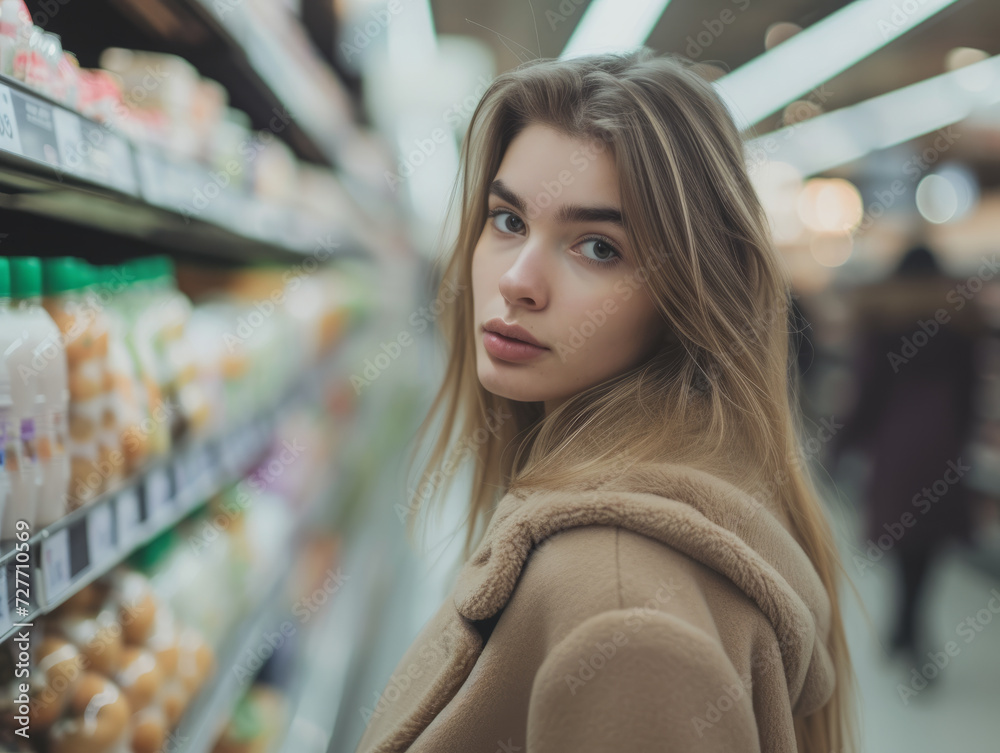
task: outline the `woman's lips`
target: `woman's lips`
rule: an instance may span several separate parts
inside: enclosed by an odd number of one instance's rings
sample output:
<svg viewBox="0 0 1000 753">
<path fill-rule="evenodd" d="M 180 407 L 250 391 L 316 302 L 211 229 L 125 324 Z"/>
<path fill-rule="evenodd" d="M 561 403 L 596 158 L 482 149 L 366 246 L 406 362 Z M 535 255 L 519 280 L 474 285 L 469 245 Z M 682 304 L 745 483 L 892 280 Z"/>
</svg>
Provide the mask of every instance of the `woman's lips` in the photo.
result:
<svg viewBox="0 0 1000 753">
<path fill-rule="evenodd" d="M 491 331 L 485 330 L 483 334 L 483 344 L 488 353 L 502 360 L 514 362 L 522 362 L 530 360 L 546 353 L 548 349 L 503 336 Z"/>
</svg>

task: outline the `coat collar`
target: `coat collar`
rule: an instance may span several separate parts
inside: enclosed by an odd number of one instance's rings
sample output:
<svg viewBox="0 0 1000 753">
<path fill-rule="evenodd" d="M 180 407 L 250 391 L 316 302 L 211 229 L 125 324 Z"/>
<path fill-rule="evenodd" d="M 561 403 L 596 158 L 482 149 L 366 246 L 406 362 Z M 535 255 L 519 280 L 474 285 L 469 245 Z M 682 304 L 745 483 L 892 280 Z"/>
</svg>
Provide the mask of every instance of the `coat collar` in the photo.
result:
<svg viewBox="0 0 1000 753">
<path fill-rule="evenodd" d="M 834 671 L 826 645 L 831 616 L 830 599 L 811 561 L 792 534 L 787 518 L 772 500 L 760 500 L 723 479 L 693 467 L 668 463 L 638 465 L 620 476 L 568 490 L 508 493 L 499 503 L 476 551 L 459 571 L 452 594 L 457 612 L 470 621 L 492 617 L 506 605 L 532 548 L 561 529 L 591 525 L 619 526 L 658 540 L 725 575 L 759 606 L 775 628 L 794 714 L 807 714 L 823 705 L 833 691 Z"/>
</svg>

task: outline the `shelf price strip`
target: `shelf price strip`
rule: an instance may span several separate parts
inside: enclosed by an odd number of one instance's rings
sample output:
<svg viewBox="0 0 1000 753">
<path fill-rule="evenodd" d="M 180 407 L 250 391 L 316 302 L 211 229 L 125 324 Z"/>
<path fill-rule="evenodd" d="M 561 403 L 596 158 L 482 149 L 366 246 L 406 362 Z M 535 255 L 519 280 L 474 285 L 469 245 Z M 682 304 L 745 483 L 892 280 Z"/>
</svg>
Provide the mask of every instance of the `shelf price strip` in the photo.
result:
<svg viewBox="0 0 1000 753">
<path fill-rule="evenodd" d="M 40 547 L 45 603 L 50 606 L 54 605 L 71 587 L 75 579 L 87 569 L 90 561 L 87 528 L 88 517 L 84 517 L 66 527 L 60 529 L 41 541 Z"/>
</svg>

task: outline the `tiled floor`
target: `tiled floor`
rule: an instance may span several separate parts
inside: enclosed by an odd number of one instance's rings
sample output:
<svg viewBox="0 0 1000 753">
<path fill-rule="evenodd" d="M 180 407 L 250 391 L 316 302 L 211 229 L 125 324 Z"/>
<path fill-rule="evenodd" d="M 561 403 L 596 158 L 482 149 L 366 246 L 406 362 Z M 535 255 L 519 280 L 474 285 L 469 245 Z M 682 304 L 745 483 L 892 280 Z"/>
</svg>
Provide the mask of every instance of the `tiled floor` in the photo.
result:
<svg viewBox="0 0 1000 753">
<path fill-rule="evenodd" d="M 1000 581 L 973 567 L 954 547 L 944 552 L 930 577 L 923 606 L 927 621 L 929 647 L 944 665 L 934 683 L 911 696 L 900 688 L 922 688 L 920 677 L 914 678 L 913 670 L 931 677 L 936 671 L 926 665 L 932 661 L 925 653 L 918 667 L 908 658 L 890 659 L 882 645 L 895 606 L 897 570 L 888 557 L 864 571 L 852 562 L 850 545 L 857 545 L 858 516 L 854 510 L 844 509 L 839 542 L 844 563 L 871 619 L 869 624 L 851 588 L 842 588 L 845 622 L 861 693 L 863 753 L 950 753 L 954 751 L 1000 751 Z M 945 650 L 952 641 L 951 655 Z"/>
</svg>

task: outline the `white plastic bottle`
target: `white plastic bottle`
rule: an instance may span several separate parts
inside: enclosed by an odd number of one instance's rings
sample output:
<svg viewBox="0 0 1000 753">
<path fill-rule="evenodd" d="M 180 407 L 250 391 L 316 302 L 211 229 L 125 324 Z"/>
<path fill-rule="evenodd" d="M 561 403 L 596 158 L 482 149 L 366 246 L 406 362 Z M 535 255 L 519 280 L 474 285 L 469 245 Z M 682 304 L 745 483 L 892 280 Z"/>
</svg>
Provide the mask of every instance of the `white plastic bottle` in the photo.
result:
<svg viewBox="0 0 1000 753">
<path fill-rule="evenodd" d="M 68 509 L 75 509 L 97 497 L 104 489 L 110 470 L 100 466 L 99 435 L 104 406 L 104 366 L 98 355 L 99 343 L 94 325 L 95 312 L 82 297 L 85 281 L 78 260 L 72 257 L 56 257 L 45 261 L 45 294 L 42 304 L 61 337 L 69 387 L 69 405 L 65 449 L 69 459 Z"/>
<path fill-rule="evenodd" d="M 18 298 L 25 290 L 31 291 L 33 281 L 40 271 L 37 265 L 22 257 L 9 258 L 12 301 L 0 331 L 1 343 L 11 378 L 12 394 L 12 408 L 16 450 L 10 474 L 11 494 L 0 524 L 0 534 L 9 539 L 15 537 L 17 521 L 25 521 L 34 531 L 37 505 L 41 489 L 41 474 L 38 466 L 37 435 L 38 424 L 44 412 L 43 397 L 40 393 L 39 371 L 33 366 L 35 344 L 45 336 L 37 330 L 37 319 L 28 307 L 22 307 Z"/>
<path fill-rule="evenodd" d="M 66 351 L 66 339 L 45 306 L 45 297 L 41 297 L 38 306 L 45 315 L 49 334 L 42 352 L 46 362 L 41 381 L 41 389 L 45 396 L 48 413 L 48 436 L 40 442 L 40 456 L 48 468 L 44 473 L 42 494 L 39 503 L 36 524 L 41 527 L 50 525 L 64 516 L 70 509 L 68 496 L 71 470 L 69 450 L 69 423 L 70 399 L 68 357 Z M 51 269 L 51 260 L 47 259 L 42 263 L 42 295 L 49 296 L 52 288 L 60 282 L 60 276 Z"/>
<path fill-rule="evenodd" d="M 0 5 L 0 73 L 8 76 L 15 77 L 15 59 L 20 51 L 25 49 L 27 38 L 32 25 L 30 14 L 24 4 L 23 0 L 1 0 Z M 21 64 L 23 65 L 23 51 Z"/>
<path fill-rule="evenodd" d="M 63 339 L 54 321 L 41 305 L 42 271 L 40 260 L 35 257 L 15 257 L 10 259 L 12 283 L 12 295 L 16 311 L 23 317 L 31 354 L 30 365 L 11 376 L 15 379 L 37 379 L 37 386 L 33 449 L 39 475 L 39 493 L 31 520 L 32 528 L 46 526 L 61 518 L 67 510 L 66 501 L 69 479 L 69 465 L 65 449 L 66 419 L 68 400 L 67 365 Z"/>
</svg>

